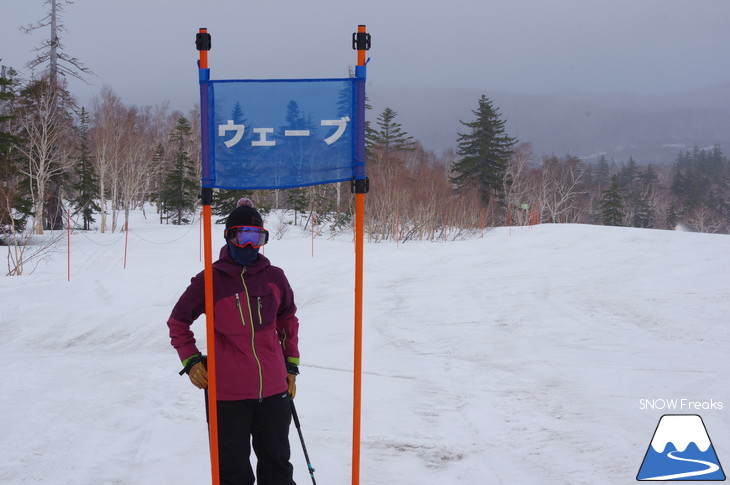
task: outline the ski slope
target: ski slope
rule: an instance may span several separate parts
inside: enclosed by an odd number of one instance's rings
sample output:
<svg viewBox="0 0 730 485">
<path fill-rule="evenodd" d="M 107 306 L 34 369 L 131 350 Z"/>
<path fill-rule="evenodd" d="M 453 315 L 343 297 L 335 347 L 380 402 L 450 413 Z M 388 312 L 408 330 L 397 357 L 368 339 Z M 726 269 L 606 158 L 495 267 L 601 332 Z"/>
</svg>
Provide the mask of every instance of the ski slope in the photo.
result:
<svg viewBox="0 0 730 485">
<path fill-rule="evenodd" d="M 721 462 L 730 460 L 730 236 L 580 225 L 543 225 L 530 228 L 498 228 L 472 240 L 366 244 L 361 484 L 632 484 L 662 413 L 701 413 Z M 0 484 L 177 485 L 211 483 L 202 393 L 176 373 L 181 369 L 164 324 L 174 303 L 193 275 L 201 270 L 199 226 L 162 226 L 148 209 L 147 218 L 135 211 L 130 227 L 126 270 L 123 234 L 74 233 L 71 237 L 71 278 L 67 281 L 66 240 L 30 275 L 0 278 L 0 355 L 4 356 L 0 405 Z M 296 404 L 318 484 L 350 484 L 352 409 L 353 291 L 354 250 L 351 235 L 314 240 L 292 225 L 282 240 L 271 240 L 264 254 L 288 274 L 299 309 L 302 362 Z M 671 399 L 724 402 L 724 409 L 641 409 L 640 399 Z M 311 483 L 294 426 L 291 439 L 296 483 Z M 223 244 L 222 228 L 214 227 L 215 255 Z M 204 348 L 204 318 L 192 327 Z"/>
</svg>

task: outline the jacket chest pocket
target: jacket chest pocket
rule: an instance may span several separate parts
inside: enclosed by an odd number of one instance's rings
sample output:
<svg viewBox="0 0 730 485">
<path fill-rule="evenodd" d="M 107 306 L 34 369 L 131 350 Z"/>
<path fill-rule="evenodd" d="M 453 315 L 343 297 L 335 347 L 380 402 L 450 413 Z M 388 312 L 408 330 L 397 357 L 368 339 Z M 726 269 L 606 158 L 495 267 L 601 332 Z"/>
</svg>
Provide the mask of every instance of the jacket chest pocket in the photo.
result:
<svg viewBox="0 0 730 485">
<path fill-rule="evenodd" d="M 215 311 L 215 327 L 216 331 L 231 337 L 238 336 L 250 333 L 248 320 L 247 318 L 248 312 L 245 294 L 241 293 L 237 293 L 223 300 L 216 304 Z"/>
<path fill-rule="evenodd" d="M 275 322 L 277 311 L 277 304 L 276 299 L 271 291 L 261 290 L 253 290 L 248 293 L 253 324 L 257 327 L 263 327 L 271 325 Z"/>
</svg>

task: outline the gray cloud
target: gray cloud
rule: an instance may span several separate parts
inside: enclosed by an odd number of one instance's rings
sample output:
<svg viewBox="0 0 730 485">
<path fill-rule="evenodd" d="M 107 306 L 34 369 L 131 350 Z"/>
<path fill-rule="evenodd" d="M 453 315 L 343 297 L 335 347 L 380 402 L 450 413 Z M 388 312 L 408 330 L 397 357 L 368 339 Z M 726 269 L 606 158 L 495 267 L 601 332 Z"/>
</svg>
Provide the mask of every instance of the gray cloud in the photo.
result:
<svg viewBox="0 0 730 485">
<path fill-rule="evenodd" d="M 620 94 L 623 101 L 630 94 L 662 96 L 662 107 L 649 112 L 672 112 L 674 100 L 685 102 L 687 92 L 708 88 L 724 93 L 730 84 L 730 64 L 724 61 L 730 40 L 730 2 L 724 0 L 466 0 L 433 1 L 373 0 L 362 2 L 331 0 L 243 2 L 239 0 L 123 0 L 76 0 L 66 7 L 64 22 L 68 30 L 62 39 L 67 53 L 78 58 L 98 75 L 87 77 L 89 85 L 70 79 L 70 90 L 87 106 L 103 85 L 109 85 L 126 103 L 143 105 L 170 101 L 172 107 L 186 111 L 199 100 L 194 39 L 198 27 L 207 27 L 212 34 L 211 68 L 214 79 L 344 77 L 357 59 L 350 46 L 350 35 L 363 22 L 374 37 L 367 79 L 371 96 L 381 93 L 381 99 L 371 100 L 378 110 L 389 104 L 400 112 L 404 123 L 432 149 L 452 147 L 459 119 L 468 118 L 479 93 L 499 93 L 512 130 L 523 139 L 535 140 L 538 150 L 562 150 L 562 142 L 575 149 L 575 119 L 560 128 L 548 111 L 535 111 L 534 100 L 549 104 L 561 99 L 576 99 L 574 93 Z M 24 67 L 48 31 L 24 35 L 17 28 L 43 18 L 46 8 L 41 0 L 0 0 L 0 39 L 2 63 L 30 75 Z M 694 133 L 699 119 L 690 127 L 671 127 L 674 131 Z M 711 118 L 725 125 L 729 108 Z M 586 155 L 610 142 L 603 141 L 584 148 Z M 441 115 L 449 118 L 443 127 L 434 125 Z M 548 136 L 543 133 L 548 125 L 558 131 Z M 603 119 L 599 108 L 592 122 Z M 564 139 L 558 139 L 562 132 L 573 133 Z M 686 143 L 698 142 L 687 134 Z M 567 107 L 560 116 L 570 116 Z"/>
<path fill-rule="evenodd" d="M 343 76 L 356 59 L 349 45 L 349 37 L 359 23 L 365 23 L 373 36 L 369 81 L 380 86 L 438 86 L 535 93 L 577 89 L 594 92 L 670 93 L 730 81 L 730 65 L 722 61 L 730 39 L 726 21 L 730 16 L 730 3 L 725 0 L 551 0 L 451 0 L 447 2 L 373 0 L 359 3 L 334 0 L 243 2 L 236 0 L 193 1 L 129 0 L 114 2 L 103 0 L 76 0 L 65 12 L 66 33 L 63 39 L 67 52 L 79 58 L 99 75 L 88 79 L 92 87 L 73 82 L 72 87 L 83 100 L 107 83 L 128 102 L 144 104 L 167 98 L 175 105 L 192 103 L 197 94 L 193 38 L 198 27 L 207 26 L 214 37 L 211 64 L 214 78 L 241 77 L 258 78 Z M 45 8 L 40 0 L 3 1 L 0 34 L 3 64 L 24 70 L 24 64 L 33 57 L 32 48 L 41 42 L 43 34 L 23 35 L 17 28 L 42 18 Z"/>
</svg>

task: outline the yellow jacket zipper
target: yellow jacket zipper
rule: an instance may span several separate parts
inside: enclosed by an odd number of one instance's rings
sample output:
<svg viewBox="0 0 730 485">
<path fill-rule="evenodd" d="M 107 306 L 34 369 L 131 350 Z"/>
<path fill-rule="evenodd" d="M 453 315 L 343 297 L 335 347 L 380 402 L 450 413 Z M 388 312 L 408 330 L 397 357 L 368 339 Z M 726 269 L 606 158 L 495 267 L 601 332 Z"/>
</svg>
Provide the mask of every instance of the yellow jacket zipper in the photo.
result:
<svg viewBox="0 0 730 485">
<path fill-rule="evenodd" d="M 251 342 L 253 354 L 258 366 L 259 380 L 259 401 L 262 401 L 263 397 L 263 379 L 262 366 L 256 352 L 255 343 L 255 327 L 252 320 L 251 331 Z M 241 273 L 241 279 L 244 287 L 249 314 L 253 321 L 253 314 L 251 306 L 250 297 L 244 276 L 246 269 L 245 266 Z M 258 311 L 259 317 L 259 321 L 261 324 L 261 309 L 260 298 L 258 299 L 259 306 Z M 240 304 L 240 299 L 238 299 L 238 293 L 236 295 L 239 306 L 239 310 L 241 313 L 242 322 L 244 321 Z"/>
</svg>

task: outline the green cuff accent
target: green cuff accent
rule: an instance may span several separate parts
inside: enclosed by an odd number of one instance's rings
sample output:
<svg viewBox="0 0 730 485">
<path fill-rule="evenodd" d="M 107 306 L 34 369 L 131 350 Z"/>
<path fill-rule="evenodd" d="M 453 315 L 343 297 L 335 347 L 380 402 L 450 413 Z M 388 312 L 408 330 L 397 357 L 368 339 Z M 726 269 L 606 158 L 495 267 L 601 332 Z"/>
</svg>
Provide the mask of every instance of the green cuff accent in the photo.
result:
<svg viewBox="0 0 730 485">
<path fill-rule="evenodd" d="M 182 365 L 185 367 L 187 367 L 188 362 L 193 358 L 201 356 L 201 353 L 196 353 L 187 358 L 182 361 Z"/>
<path fill-rule="evenodd" d="M 300 359 L 295 357 L 287 357 L 287 362 L 297 365 L 297 366 L 300 365 Z"/>
</svg>

